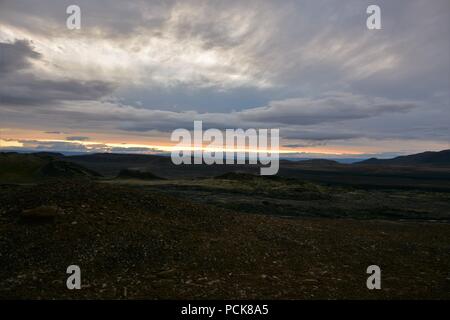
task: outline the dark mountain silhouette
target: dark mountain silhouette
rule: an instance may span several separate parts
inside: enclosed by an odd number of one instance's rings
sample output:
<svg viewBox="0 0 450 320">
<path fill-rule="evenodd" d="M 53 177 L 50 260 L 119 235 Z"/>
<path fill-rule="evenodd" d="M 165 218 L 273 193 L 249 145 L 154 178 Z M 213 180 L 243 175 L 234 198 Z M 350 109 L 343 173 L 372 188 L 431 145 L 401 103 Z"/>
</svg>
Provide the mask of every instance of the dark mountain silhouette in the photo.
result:
<svg viewBox="0 0 450 320">
<path fill-rule="evenodd" d="M 164 178 L 159 177 L 150 172 L 148 172 L 132 169 L 124 169 L 120 171 L 118 176 L 117 177 L 117 178 L 122 179 L 130 179 L 149 180 L 164 180 Z"/>
<path fill-rule="evenodd" d="M 78 155 L 66 157 L 74 161 L 87 162 L 111 162 L 109 163 L 118 162 L 131 162 L 138 163 L 159 162 L 169 162 L 171 161 L 170 157 L 161 156 L 157 155 L 133 154 L 106 153 L 96 153 L 92 154 Z"/>
<path fill-rule="evenodd" d="M 101 175 L 92 170 L 83 167 L 74 163 L 66 162 L 65 161 L 51 160 L 39 170 L 40 174 L 45 177 L 60 177 L 64 178 L 71 177 L 100 177 Z"/>
<path fill-rule="evenodd" d="M 25 154 L 14 153 L 0 153 L 0 181 L 7 182 L 28 182 L 53 178 L 89 178 L 102 176 L 93 170 L 84 167 L 75 163 L 64 161 L 64 156 L 56 153 L 47 153 Z"/>
<path fill-rule="evenodd" d="M 296 162 L 297 164 L 306 165 L 313 165 L 324 166 L 335 165 L 339 165 L 340 163 L 334 160 L 324 159 L 310 159 L 306 160 L 301 160 Z"/>
<path fill-rule="evenodd" d="M 158 178 L 169 179 L 183 179 L 215 177 L 219 179 L 243 181 L 253 175 L 259 175 L 260 165 L 239 164 L 241 165 L 174 165 L 170 157 L 158 155 L 126 154 L 103 153 L 72 156 L 64 156 L 58 153 L 44 152 L 33 154 L 13 153 L 0 153 L 0 182 L 28 182 L 56 177 L 61 178 L 86 177 L 95 178 L 100 174 L 103 178 L 110 179 L 118 178 L 123 179 L 153 180 Z M 450 149 L 439 152 L 428 152 L 386 160 L 376 159 L 371 159 L 354 164 L 343 164 L 332 160 L 322 159 L 317 159 L 297 161 L 280 160 L 280 167 L 277 177 L 291 178 L 330 184 L 351 185 L 365 186 L 369 188 L 390 188 L 394 186 L 405 188 L 421 188 L 437 190 L 448 190 L 450 186 L 448 182 L 450 178 Z M 238 174 L 233 176 L 230 172 Z"/>
<path fill-rule="evenodd" d="M 64 156 L 64 154 L 56 152 L 47 152 L 46 151 L 42 152 L 32 153 L 36 156 L 44 158 L 63 158 Z"/>
<path fill-rule="evenodd" d="M 401 156 L 391 159 L 381 159 L 373 158 L 362 161 L 356 164 L 379 165 L 417 165 L 440 166 L 450 166 L 450 149 L 437 152 L 431 152 L 431 151 L 410 155 L 405 156 Z"/>
</svg>

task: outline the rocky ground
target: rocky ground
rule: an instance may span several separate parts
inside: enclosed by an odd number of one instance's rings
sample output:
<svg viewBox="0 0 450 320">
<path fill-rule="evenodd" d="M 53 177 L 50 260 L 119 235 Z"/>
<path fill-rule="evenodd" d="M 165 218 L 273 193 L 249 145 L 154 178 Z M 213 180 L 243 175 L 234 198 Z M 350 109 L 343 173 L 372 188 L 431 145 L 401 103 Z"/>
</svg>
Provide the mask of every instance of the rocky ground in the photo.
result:
<svg viewBox="0 0 450 320">
<path fill-rule="evenodd" d="M 121 179 L 103 179 L 103 183 L 118 184 L 124 184 L 146 189 L 150 192 L 164 193 L 172 196 L 187 198 L 197 203 L 210 205 L 244 213 L 309 218 L 340 218 L 394 220 L 437 221 L 450 223 L 450 192 L 437 192 L 432 190 L 402 189 L 395 188 L 385 189 L 330 185 L 298 179 L 289 179 L 282 177 L 268 177 L 237 173 L 229 174 L 212 178 L 151 180 L 129 178 Z"/>
<path fill-rule="evenodd" d="M 144 188 L 83 181 L 56 181 L 37 185 L 0 185 L 0 298 L 76 299 L 80 298 L 147 299 L 253 299 L 319 299 L 354 298 L 358 299 L 423 298 L 433 299 L 450 298 L 450 224 L 433 222 L 312 218 L 290 218 L 262 215 L 243 214 L 214 206 L 195 203 L 185 198 L 178 198 Z M 374 263 L 382 268 L 382 290 L 371 291 L 366 288 L 366 267 Z M 66 289 L 66 267 L 73 264 L 79 265 L 82 273 L 82 290 Z"/>
</svg>

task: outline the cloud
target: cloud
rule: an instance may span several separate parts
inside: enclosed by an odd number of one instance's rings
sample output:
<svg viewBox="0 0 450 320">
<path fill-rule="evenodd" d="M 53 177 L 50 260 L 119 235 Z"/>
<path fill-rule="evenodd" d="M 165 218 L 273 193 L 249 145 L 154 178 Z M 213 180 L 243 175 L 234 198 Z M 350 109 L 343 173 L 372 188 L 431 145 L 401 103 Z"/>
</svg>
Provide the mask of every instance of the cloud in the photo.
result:
<svg viewBox="0 0 450 320">
<path fill-rule="evenodd" d="M 311 147 L 322 146 L 326 145 L 326 142 L 322 141 L 318 142 L 316 141 L 310 142 L 312 141 L 304 143 L 285 144 L 284 143 L 283 147 L 290 148 L 300 148 Z"/>
<path fill-rule="evenodd" d="M 38 59 L 42 56 L 39 53 L 35 52 L 30 42 L 26 40 L 16 40 L 12 43 L 4 43 L 0 42 L 0 75 L 5 76 L 6 73 L 9 73 L 24 69 L 30 66 L 31 64 L 30 60 Z"/>
<path fill-rule="evenodd" d="M 286 127 L 282 128 L 280 134 L 284 139 L 293 140 L 297 140 L 308 141 L 311 143 L 320 143 L 320 141 L 343 140 L 348 140 L 362 137 L 366 134 L 364 132 L 354 131 L 350 129 L 333 128 L 325 127 L 321 127 L 305 128 L 302 126 L 294 126 L 292 127 Z"/>
<path fill-rule="evenodd" d="M 52 56 L 48 66 L 54 73 L 69 73 L 80 78 L 92 77 L 97 80 L 118 82 L 122 85 L 128 84 L 169 88 L 177 91 L 180 85 L 215 90 L 230 90 L 244 86 L 265 89 L 275 87 L 286 94 L 296 91 L 309 96 L 332 90 L 342 90 L 348 86 L 357 91 L 374 92 L 379 96 L 400 94 L 412 99 L 418 92 L 427 96 L 430 84 L 445 89 L 448 82 L 448 41 L 444 41 L 449 25 L 449 1 L 436 0 L 431 3 L 418 0 L 379 1 L 383 16 L 383 30 L 378 32 L 369 31 L 365 26 L 365 11 L 370 1 L 350 0 L 343 4 L 330 2 L 261 0 L 257 1 L 218 1 L 210 2 L 194 0 L 176 1 L 135 1 L 126 6 L 119 0 L 81 0 L 77 3 L 84 13 L 80 32 L 69 32 L 65 27 L 65 2 L 42 0 L 37 4 L 22 0 L 4 0 L 0 14 L 5 39 L 14 33 L 39 39 L 39 48 L 44 56 Z M 412 24 L 410 16 L 419 17 Z M 420 90 L 410 91 L 411 85 Z"/>
<path fill-rule="evenodd" d="M 30 106 L 41 106 L 47 104 L 55 103 L 68 100 L 73 101 L 98 100 L 113 92 L 113 87 L 111 84 L 99 81 L 82 81 L 71 79 L 62 79 L 58 80 L 48 79 L 41 79 L 32 74 L 27 73 L 25 74 L 19 74 L 0 79 L 0 102 L 5 105 Z"/>
<path fill-rule="evenodd" d="M 82 30 L 70 31 L 65 26 L 67 2 L 47 0 L 36 2 L 21 0 L 3 0 L 0 13 L 0 126 L 22 128 L 32 127 L 46 132 L 50 123 L 60 130 L 76 135 L 86 129 L 117 135 L 123 133 L 140 136 L 166 133 L 177 128 L 191 128 L 193 120 L 203 120 L 205 127 L 227 128 L 234 127 L 279 127 L 283 138 L 293 145 L 305 145 L 325 142 L 331 145 L 342 141 L 359 147 L 358 139 L 367 138 L 367 145 L 384 139 L 448 141 L 450 69 L 449 54 L 450 1 L 446 0 L 425 1 L 419 0 L 378 1 L 382 11 L 383 30 L 372 31 L 365 28 L 366 8 L 371 2 L 367 0 L 349 0 L 344 3 L 321 1 L 230 0 L 209 2 L 200 0 L 170 1 L 133 1 L 126 5 L 120 0 L 81 0 L 77 3 L 82 9 Z"/>
<path fill-rule="evenodd" d="M 63 151 L 70 152 L 86 152 L 90 150 L 86 146 L 79 143 L 68 142 L 52 141 L 25 140 L 20 140 L 18 141 L 23 144 L 22 149 L 37 151 L 58 151 L 65 152 Z"/>
<path fill-rule="evenodd" d="M 46 74 L 41 71 L 37 70 L 31 61 L 38 61 L 42 59 L 42 55 L 35 50 L 30 41 L 24 40 L 16 40 L 13 42 L 0 42 L 0 105 L 37 106 L 67 100 L 77 101 L 80 100 L 97 100 L 111 93 L 114 89 L 114 84 L 102 81 L 94 80 L 87 81 L 67 78 L 51 78 L 52 74 Z"/>
<path fill-rule="evenodd" d="M 109 152 L 116 153 L 137 153 L 150 154 L 148 153 L 156 154 L 160 154 L 167 153 L 155 148 L 137 147 L 113 147 L 109 149 Z"/>
<path fill-rule="evenodd" d="M 17 140 L 23 145 L 20 147 L 13 147 L 9 146 L 0 148 L 11 151 L 19 150 L 35 151 L 33 152 L 44 151 L 73 152 L 78 152 L 103 153 L 107 152 L 118 153 L 131 153 L 154 154 L 167 154 L 167 152 L 156 148 L 146 147 L 116 147 L 100 143 L 85 145 L 79 142 L 65 141 L 47 141 L 33 140 Z"/>
<path fill-rule="evenodd" d="M 33 123 L 46 122 L 51 118 L 55 122 L 60 124 L 77 122 L 79 128 L 94 130 L 99 127 L 125 131 L 150 134 L 155 131 L 170 133 L 173 129 L 181 128 L 192 129 L 194 120 L 202 120 L 204 129 L 211 128 L 225 129 L 230 128 L 280 128 L 282 137 L 286 139 L 318 140 L 347 140 L 370 135 L 370 132 L 349 126 L 349 122 L 356 124 L 355 120 L 375 119 L 382 116 L 399 115 L 403 116 L 421 106 L 420 102 L 410 102 L 360 96 L 341 92 L 339 93 L 329 93 L 319 97 L 300 98 L 271 102 L 268 106 L 247 109 L 230 113 L 212 112 L 201 113 L 194 110 L 184 111 L 150 110 L 113 102 L 86 101 L 82 102 L 66 102 L 56 106 L 41 107 L 33 109 Z M 18 111 L 9 111 L 8 119 L 20 118 L 23 114 Z M 84 137 L 73 136 L 73 140 L 79 140 Z M 389 131 L 385 130 L 383 134 L 389 137 Z"/>
<path fill-rule="evenodd" d="M 294 98 L 271 102 L 268 106 L 264 107 L 249 109 L 240 112 L 240 116 L 243 120 L 255 122 L 306 125 L 327 122 L 341 121 L 374 117 L 386 113 L 404 113 L 418 107 L 418 104 L 414 102 L 393 101 L 379 97 L 374 98 L 348 93 L 339 92 L 329 94 L 316 98 Z"/>
<path fill-rule="evenodd" d="M 70 136 L 66 137 L 66 140 L 73 141 L 88 141 L 89 139 L 89 137 L 83 136 Z"/>
<path fill-rule="evenodd" d="M 205 127 L 213 127 L 221 129 L 237 126 L 245 128 L 270 128 L 281 127 L 287 129 L 293 126 L 306 126 L 324 123 L 330 123 L 375 117 L 386 114 L 397 113 L 403 114 L 411 111 L 420 106 L 420 102 L 398 101 L 375 97 L 374 98 L 340 92 L 326 94 L 320 97 L 308 98 L 299 98 L 270 102 L 268 106 L 247 109 L 226 114 L 209 112 L 205 113 L 198 113 L 193 110 L 188 112 L 180 112 L 157 110 L 148 111 L 122 108 L 123 113 L 115 112 L 116 115 L 126 116 L 126 112 L 130 112 L 130 117 L 124 121 L 120 128 L 129 131 L 147 131 L 157 129 L 163 131 L 173 130 L 175 128 L 190 128 L 194 120 L 203 120 Z M 317 132 L 313 134 L 304 128 L 296 131 L 307 137 L 312 135 L 323 140 L 341 138 L 352 138 L 355 134 L 333 132 Z M 139 114 L 138 118 L 133 116 Z"/>
</svg>

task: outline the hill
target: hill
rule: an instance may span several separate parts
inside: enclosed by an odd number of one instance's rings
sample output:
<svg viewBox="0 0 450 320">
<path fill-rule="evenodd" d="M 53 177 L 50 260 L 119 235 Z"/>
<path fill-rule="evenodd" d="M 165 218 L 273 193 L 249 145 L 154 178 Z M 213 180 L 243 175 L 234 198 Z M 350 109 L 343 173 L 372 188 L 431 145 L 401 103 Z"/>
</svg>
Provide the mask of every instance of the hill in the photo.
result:
<svg viewBox="0 0 450 320">
<path fill-rule="evenodd" d="M 141 171 L 139 170 L 128 169 L 124 169 L 120 171 L 118 176 L 116 177 L 119 179 L 129 179 L 148 180 L 165 180 L 162 178 L 157 176 L 150 172 Z"/>
<path fill-rule="evenodd" d="M 240 173 L 235 179 L 246 179 L 242 174 L 259 175 L 260 165 L 239 164 L 231 165 L 174 165 L 170 157 L 157 155 L 121 154 L 106 153 L 69 156 L 53 153 L 20 154 L 16 153 L 2 153 L 3 157 L 18 158 L 6 164 L 1 162 L 0 181 L 19 182 L 24 182 L 43 177 L 59 177 L 96 176 L 101 175 L 106 178 L 153 180 L 153 176 L 144 177 L 146 172 L 156 173 L 158 178 L 169 179 L 176 179 L 212 178 L 224 175 L 223 180 L 231 172 Z M 450 189 L 450 164 L 447 166 L 449 150 L 440 152 L 429 152 L 387 160 L 374 159 L 353 164 L 344 164 L 331 160 L 317 159 L 298 161 L 280 160 L 280 168 L 277 176 L 285 178 L 291 178 L 336 185 L 352 185 L 360 187 L 381 188 L 417 188 L 437 191 Z M 47 162 L 60 161 L 64 163 L 52 164 L 50 168 L 41 169 Z M 127 172 L 131 170 L 141 172 L 136 176 L 136 172 Z"/>
<path fill-rule="evenodd" d="M 282 159 L 281 161 L 280 159 L 280 166 L 290 167 L 295 166 L 304 167 L 308 166 L 309 167 L 320 167 L 335 166 L 339 166 L 342 164 L 334 160 L 326 159 L 316 159 L 296 160 L 297 161 L 290 160 L 286 160 Z"/>
<path fill-rule="evenodd" d="M 55 153 L 22 154 L 10 152 L 11 153 L 0 153 L 0 182 L 5 183 L 18 183 L 38 181 L 53 178 L 88 178 L 99 177 L 100 175 L 94 171 L 74 163 L 63 161 L 63 155 Z"/>
<path fill-rule="evenodd" d="M 450 166 L 450 149 L 437 152 L 431 152 L 431 151 L 410 155 L 405 156 L 401 156 L 391 159 L 381 159 L 373 158 L 362 161 L 356 164 L 379 165 L 416 165 L 439 166 Z"/>
</svg>

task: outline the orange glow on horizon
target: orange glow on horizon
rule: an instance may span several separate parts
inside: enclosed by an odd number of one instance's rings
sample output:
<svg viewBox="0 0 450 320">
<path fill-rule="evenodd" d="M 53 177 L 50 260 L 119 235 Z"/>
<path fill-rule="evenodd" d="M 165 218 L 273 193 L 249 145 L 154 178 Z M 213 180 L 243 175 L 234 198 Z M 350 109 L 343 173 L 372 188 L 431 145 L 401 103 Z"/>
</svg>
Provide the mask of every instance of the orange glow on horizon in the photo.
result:
<svg viewBox="0 0 450 320">
<path fill-rule="evenodd" d="M 38 129 L 7 128 L 3 127 L 0 131 L 0 149 L 19 148 L 31 150 L 40 143 L 71 143 L 86 147 L 86 152 L 127 152 L 126 148 L 145 148 L 150 150 L 130 150 L 129 153 L 167 153 L 181 149 L 195 151 L 196 147 L 190 146 L 183 148 L 174 148 L 179 143 L 170 141 L 169 135 L 165 133 L 154 133 L 150 136 L 142 133 L 126 132 L 84 131 L 68 132 L 69 130 L 60 130 L 56 128 L 52 128 L 45 131 Z M 364 140 L 352 142 L 352 146 L 343 141 L 336 141 L 327 145 L 299 147 L 282 147 L 283 141 L 281 137 L 279 153 L 285 155 L 292 155 L 292 157 L 346 157 L 370 155 L 385 152 L 394 152 L 403 151 L 398 149 L 399 143 L 406 148 L 420 152 L 427 150 L 432 151 L 438 151 L 450 148 L 448 144 L 434 143 L 430 141 L 423 141 L 420 145 L 416 140 L 406 141 L 368 141 Z M 218 149 L 214 146 L 209 147 L 209 143 L 205 143 L 202 150 L 211 152 L 216 151 L 226 152 L 226 148 Z M 270 152 L 270 150 L 233 150 L 237 152 L 241 151 L 252 152 Z M 76 140 L 75 137 L 87 137 L 87 139 Z M 402 152 L 411 154 L 415 152 L 407 150 Z M 125 148 L 122 150 L 116 151 L 112 148 Z"/>
<path fill-rule="evenodd" d="M 125 143 L 113 143 L 93 141 L 67 140 L 65 139 L 25 139 L 29 140 L 46 143 L 70 143 L 79 144 L 85 146 L 87 150 L 97 150 L 99 146 L 104 146 L 107 153 L 108 148 L 143 148 L 154 149 L 152 150 L 148 150 L 149 153 L 153 152 L 170 152 L 178 150 L 194 151 L 199 149 L 195 146 L 190 146 L 176 147 L 176 144 L 169 144 L 165 143 L 153 144 Z M 363 154 L 362 152 L 334 149 L 315 148 L 311 147 L 312 148 L 279 148 L 279 154 L 313 153 L 317 153 L 327 155 L 342 155 L 346 154 L 351 155 L 358 155 Z M 240 152 L 249 152 L 264 153 L 271 152 L 274 150 L 268 149 L 250 149 L 246 148 L 242 149 L 234 148 L 225 148 L 209 147 L 207 145 L 199 148 L 204 151 L 214 152 L 225 152 L 229 151 Z M 9 140 L 0 139 L 0 148 L 17 147 L 21 148 L 21 147 L 25 148 L 24 143 L 17 140 Z"/>
</svg>

